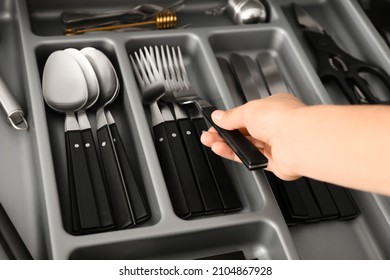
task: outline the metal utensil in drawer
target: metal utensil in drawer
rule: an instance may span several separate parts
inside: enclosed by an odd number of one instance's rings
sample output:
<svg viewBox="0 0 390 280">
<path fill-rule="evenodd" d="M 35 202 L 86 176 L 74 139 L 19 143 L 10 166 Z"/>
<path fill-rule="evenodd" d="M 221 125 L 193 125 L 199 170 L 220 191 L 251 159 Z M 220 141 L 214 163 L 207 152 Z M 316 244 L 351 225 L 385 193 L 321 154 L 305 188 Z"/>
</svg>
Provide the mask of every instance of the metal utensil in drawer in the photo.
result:
<svg viewBox="0 0 390 280">
<path fill-rule="evenodd" d="M 242 134 L 237 130 L 233 130 L 231 131 L 220 128 L 212 121 L 211 115 L 213 111 L 217 110 L 217 108 L 204 99 L 200 98 L 194 91 L 188 78 L 182 57 L 180 47 L 172 47 L 172 48 L 161 46 L 161 59 L 163 63 L 167 64 L 172 78 L 171 82 L 175 82 L 178 86 L 174 92 L 172 101 L 183 105 L 190 104 L 196 104 L 197 106 L 206 118 L 215 128 L 218 132 L 226 141 L 249 170 L 253 170 L 266 167 L 268 163 L 268 159 Z"/>
<path fill-rule="evenodd" d="M 8 122 L 17 130 L 28 130 L 28 124 L 25 118 L 24 112 L 19 104 L 2 78 L 0 76 L 0 103 L 3 110 L 6 116 Z"/>
</svg>

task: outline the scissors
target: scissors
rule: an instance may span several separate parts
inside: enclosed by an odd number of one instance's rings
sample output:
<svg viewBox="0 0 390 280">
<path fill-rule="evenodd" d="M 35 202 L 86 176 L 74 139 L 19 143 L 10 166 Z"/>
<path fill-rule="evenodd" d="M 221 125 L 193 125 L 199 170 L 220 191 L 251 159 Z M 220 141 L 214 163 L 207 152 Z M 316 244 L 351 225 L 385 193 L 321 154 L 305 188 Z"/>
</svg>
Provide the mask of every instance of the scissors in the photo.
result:
<svg viewBox="0 0 390 280">
<path fill-rule="evenodd" d="M 374 77 L 376 82 L 381 82 L 386 90 L 386 93 L 390 94 L 390 76 L 382 69 L 372 64 L 360 60 L 343 51 L 326 32 L 322 26 L 310 15 L 302 8 L 294 4 L 295 15 L 299 24 L 317 57 L 318 65 L 317 72 L 322 82 L 331 81 L 335 81 L 343 93 L 352 104 L 390 104 L 390 99 L 385 101 L 380 99 L 375 94 L 373 88 L 364 77 Z"/>
</svg>

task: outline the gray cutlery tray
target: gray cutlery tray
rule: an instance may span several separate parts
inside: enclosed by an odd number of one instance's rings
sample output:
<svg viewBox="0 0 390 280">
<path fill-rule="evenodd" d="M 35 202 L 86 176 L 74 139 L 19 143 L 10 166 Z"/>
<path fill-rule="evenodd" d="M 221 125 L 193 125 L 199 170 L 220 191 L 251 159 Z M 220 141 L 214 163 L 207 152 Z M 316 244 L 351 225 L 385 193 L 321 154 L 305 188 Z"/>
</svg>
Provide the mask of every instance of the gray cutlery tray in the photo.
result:
<svg viewBox="0 0 390 280">
<path fill-rule="evenodd" d="M 31 128 L 26 132 L 16 132 L 3 119 L 0 123 L 0 165 L 0 200 L 35 259 L 193 259 L 240 250 L 250 259 L 388 259 L 390 255 L 390 201 L 387 197 L 356 191 L 352 192 L 362 212 L 360 216 L 350 221 L 331 221 L 287 227 L 266 179 L 262 171 L 250 172 L 240 165 L 224 160 L 244 207 L 240 212 L 221 215 L 204 216 L 191 220 L 182 220 L 174 214 L 151 135 L 148 110 L 142 104 L 141 95 L 132 71 L 128 55 L 141 46 L 167 44 L 181 46 L 192 84 L 198 93 L 219 108 L 230 108 L 235 106 L 219 67 L 215 56 L 227 56 L 231 53 L 236 52 L 254 57 L 262 50 L 271 53 L 282 70 L 284 76 L 294 93 L 307 104 L 327 104 L 335 102 L 325 89 L 315 72 L 309 50 L 292 19 L 289 7 L 292 1 L 268 1 L 272 15 L 270 23 L 240 26 L 236 25 L 225 15 L 214 17 L 204 15 L 202 10 L 220 5 L 223 1 L 187 1 L 184 11 L 179 12 L 179 25 L 192 24 L 191 28 L 159 31 L 113 32 L 94 33 L 76 36 L 62 36 L 61 11 L 79 8 L 98 10 L 123 8 L 129 2 L 124 0 L 107 1 L 101 0 L 76 1 L 16 0 L 0 6 L 0 56 L 2 60 L 0 72 L 25 111 Z M 63 116 L 49 109 L 42 99 L 41 77 L 44 64 L 51 51 L 71 47 L 80 48 L 91 46 L 102 50 L 112 61 L 120 77 L 121 91 L 117 100 L 110 106 L 127 149 L 132 156 L 133 169 L 137 179 L 144 187 L 153 217 L 144 224 L 131 229 L 78 236 L 71 235 L 63 229 L 58 190 L 66 181 L 66 165 L 63 132 Z M 390 52 L 355 0 L 338 1 L 334 0 L 320 1 L 300 0 L 295 2 L 304 6 L 317 18 L 345 50 L 362 59 L 378 64 L 390 73 Z"/>
</svg>

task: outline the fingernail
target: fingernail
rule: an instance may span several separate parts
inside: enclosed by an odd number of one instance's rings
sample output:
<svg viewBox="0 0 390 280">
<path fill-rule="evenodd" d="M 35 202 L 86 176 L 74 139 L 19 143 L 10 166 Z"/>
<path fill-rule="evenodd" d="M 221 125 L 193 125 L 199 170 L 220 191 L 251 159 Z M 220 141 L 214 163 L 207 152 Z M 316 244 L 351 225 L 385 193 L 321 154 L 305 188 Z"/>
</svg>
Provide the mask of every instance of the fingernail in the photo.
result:
<svg viewBox="0 0 390 280">
<path fill-rule="evenodd" d="M 220 110 L 215 110 L 212 114 L 212 118 L 215 119 L 222 119 L 222 118 L 225 113 L 224 111 Z"/>
</svg>

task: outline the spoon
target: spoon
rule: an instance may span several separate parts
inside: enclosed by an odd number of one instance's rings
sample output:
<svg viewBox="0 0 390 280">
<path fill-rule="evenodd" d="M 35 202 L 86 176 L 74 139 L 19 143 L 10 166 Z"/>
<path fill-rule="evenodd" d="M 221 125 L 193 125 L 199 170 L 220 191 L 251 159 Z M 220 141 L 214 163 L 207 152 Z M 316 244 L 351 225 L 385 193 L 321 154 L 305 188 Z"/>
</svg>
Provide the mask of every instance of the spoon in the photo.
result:
<svg viewBox="0 0 390 280">
<path fill-rule="evenodd" d="M 105 115 L 109 125 L 109 129 L 114 143 L 114 147 L 116 152 L 119 165 L 122 174 L 129 198 L 136 224 L 142 222 L 150 218 L 150 211 L 147 206 L 146 202 L 140 189 L 135 180 L 128 157 L 114 119 L 109 110 L 105 110 Z M 105 54 L 97 49 L 90 48 L 86 48 L 81 51 L 85 53 L 87 57 L 91 62 L 98 74 L 97 69 L 103 69 L 111 74 L 104 76 L 97 74 L 99 83 L 104 84 L 110 88 L 116 88 L 114 95 L 111 91 L 106 91 L 107 99 L 107 105 L 113 103 L 119 92 L 119 81 L 115 69 Z M 109 98 L 110 94 L 113 98 Z"/>
<path fill-rule="evenodd" d="M 100 226 L 99 219 L 95 202 L 92 184 L 82 143 L 80 128 L 75 115 L 75 111 L 80 110 L 87 103 L 88 97 L 88 91 L 86 82 L 82 71 L 76 60 L 70 54 L 63 51 L 54 51 L 48 58 L 45 65 L 43 73 L 42 82 L 43 96 L 48 106 L 54 110 L 65 113 L 65 134 L 67 154 L 69 186 L 67 190 L 64 190 L 65 200 L 63 207 L 67 208 L 63 211 L 66 213 L 65 222 L 66 226 L 70 227 L 74 233 L 96 229 Z M 78 217 L 75 213 L 76 209 L 78 213 Z M 69 219 L 72 215 L 73 221 Z"/>
<path fill-rule="evenodd" d="M 80 127 L 83 144 L 89 170 L 94 189 L 95 197 L 97 205 L 101 229 L 112 228 L 114 224 L 109 203 L 105 185 L 101 170 L 93 136 L 91 127 L 86 111 L 89 108 L 98 100 L 99 94 L 99 84 L 94 69 L 88 60 L 79 50 L 72 48 L 64 49 L 65 52 L 70 53 L 80 66 L 84 75 L 86 81 L 88 92 L 88 98 L 86 103 L 83 108 L 77 111 L 78 122 Z"/>
<path fill-rule="evenodd" d="M 226 12 L 233 20 L 235 24 L 242 24 L 263 23 L 269 21 L 269 10 L 263 2 L 259 0 L 228 0 L 228 3 L 225 5 L 213 8 L 205 11 L 206 14 L 213 15 L 217 16 L 223 14 L 226 10 Z"/>
</svg>

